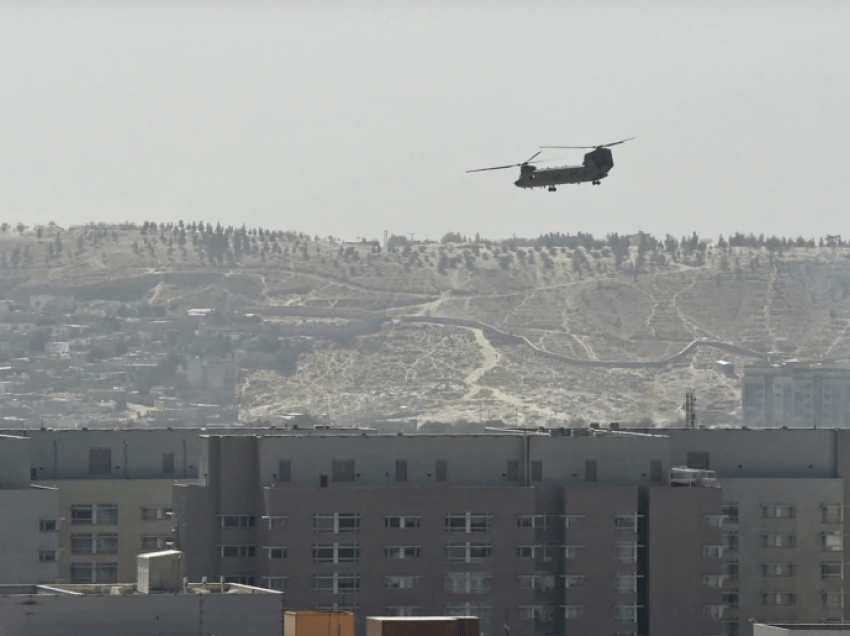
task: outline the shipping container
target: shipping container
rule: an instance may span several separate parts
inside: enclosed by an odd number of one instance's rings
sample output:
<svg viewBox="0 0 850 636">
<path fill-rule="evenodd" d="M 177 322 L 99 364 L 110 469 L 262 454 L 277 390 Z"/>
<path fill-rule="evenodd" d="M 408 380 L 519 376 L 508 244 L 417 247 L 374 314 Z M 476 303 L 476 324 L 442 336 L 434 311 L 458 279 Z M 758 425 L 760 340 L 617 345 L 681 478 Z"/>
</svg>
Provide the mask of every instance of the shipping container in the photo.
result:
<svg viewBox="0 0 850 636">
<path fill-rule="evenodd" d="M 284 636 L 355 636 L 355 618 L 352 613 L 340 611 L 316 611 L 286 611 L 284 617 Z"/>
</svg>

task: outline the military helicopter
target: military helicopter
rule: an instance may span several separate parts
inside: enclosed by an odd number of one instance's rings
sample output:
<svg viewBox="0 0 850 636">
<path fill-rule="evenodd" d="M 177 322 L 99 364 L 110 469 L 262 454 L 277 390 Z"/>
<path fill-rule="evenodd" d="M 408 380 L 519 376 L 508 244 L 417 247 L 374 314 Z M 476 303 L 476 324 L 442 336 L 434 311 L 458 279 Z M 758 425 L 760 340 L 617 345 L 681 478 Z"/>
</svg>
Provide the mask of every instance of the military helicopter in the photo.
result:
<svg viewBox="0 0 850 636">
<path fill-rule="evenodd" d="M 520 167 L 520 178 L 514 183 L 517 187 L 529 189 L 546 187 L 549 192 L 556 192 L 556 185 L 584 183 L 589 182 L 593 185 L 599 185 L 613 167 L 612 153 L 609 148 L 634 139 L 635 137 L 597 146 L 540 146 L 545 149 L 555 148 L 560 149 L 591 149 L 591 152 L 585 154 L 583 164 L 579 166 L 567 166 L 547 168 L 538 168 L 532 164 L 539 163 L 545 160 L 533 160 L 543 151 L 539 151 L 523 163 L 467 171 L 467 173 Z"/>
</svg>

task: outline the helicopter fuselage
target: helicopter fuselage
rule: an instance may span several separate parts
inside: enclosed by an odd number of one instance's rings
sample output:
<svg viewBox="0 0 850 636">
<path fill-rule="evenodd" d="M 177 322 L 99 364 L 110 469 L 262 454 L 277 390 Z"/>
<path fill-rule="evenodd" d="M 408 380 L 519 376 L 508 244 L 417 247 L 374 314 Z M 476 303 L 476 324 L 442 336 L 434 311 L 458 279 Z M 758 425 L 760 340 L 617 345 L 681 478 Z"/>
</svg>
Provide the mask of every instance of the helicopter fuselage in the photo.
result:
<svg viewBox="0 0 850 636">
<path fill-rule="evenodd" d="M 606 178 L 613 165 L 612 152 L 606 148 L 597 148 L 585 155 L 583 164 L 579 166 L 567 166 L 547 168 L 539 168 L 528 164 L 521 166 L 520 177 L 515 183 L 517 187 L 529 189 L 544 187 L 550 189 L 557 185 L 590 182 L 596 184 L 602 179 Z"/>
</svg>

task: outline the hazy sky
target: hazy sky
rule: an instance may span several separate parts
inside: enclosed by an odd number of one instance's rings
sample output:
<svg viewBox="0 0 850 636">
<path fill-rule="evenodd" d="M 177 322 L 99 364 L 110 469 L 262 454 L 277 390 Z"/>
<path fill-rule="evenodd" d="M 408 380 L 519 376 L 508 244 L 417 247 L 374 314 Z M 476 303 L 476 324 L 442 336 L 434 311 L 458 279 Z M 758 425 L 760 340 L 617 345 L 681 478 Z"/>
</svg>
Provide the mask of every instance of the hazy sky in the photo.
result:
<svg viewBox="0 0 850 636">
<path fill-rule="evenodd" d="M 27 223 L 180 219 L 297 230 L 322 235 L 380 237 L 384 230 L 437 239 L 448 230 L 499 238 L 576 231 L 724 234 L 733 230 L 808 236 L 850 232 L 846 224 L 850 147 L 849 2 L 819 2 L 527 1 L 281 2 L 53 2 L 0 0 L 0 217 Z M 516 169 L 466 175 L 464 170 L 523 161 L 545 144 L 588 145 L 637 136 L 636 140 L 614 149 L 615 168 L 601 186 L 562 186 L 556 194 L 515 188 Z M 568 151 L 558 163 L 580 163 L 583 151 Z"/>
</svg>

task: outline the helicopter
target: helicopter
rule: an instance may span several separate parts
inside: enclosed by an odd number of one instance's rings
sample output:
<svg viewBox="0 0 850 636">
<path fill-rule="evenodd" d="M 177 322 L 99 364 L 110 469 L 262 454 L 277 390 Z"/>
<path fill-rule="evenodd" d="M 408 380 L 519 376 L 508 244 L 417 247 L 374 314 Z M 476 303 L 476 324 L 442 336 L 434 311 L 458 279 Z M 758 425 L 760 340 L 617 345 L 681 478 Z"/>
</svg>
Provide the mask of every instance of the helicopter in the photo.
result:
<svg viewBox="0 0 850 636">
<path fill-rule="evenodd" d="M 557 185 L 589 182 L 593 185 L 600 185 L 602 179 L 606 178 L 614 165 L 610 147 L 630 141 L 635 137 L 596 146 L 540 146 L 544 149 L 591 149 L 585 154 L 582 166 L 567 166 L 547 168 L 539 168 L 532 164 L 543 162 L 543 159 L 534 160 L 543 150 L 536 153 L 526 161 L 521 163 L 466 171 L 469 173 L 520 167 L 520 176 L 515 185 L 523 189 L 546 188 L 551 192 L 555 192 Z"/>
</svg>

